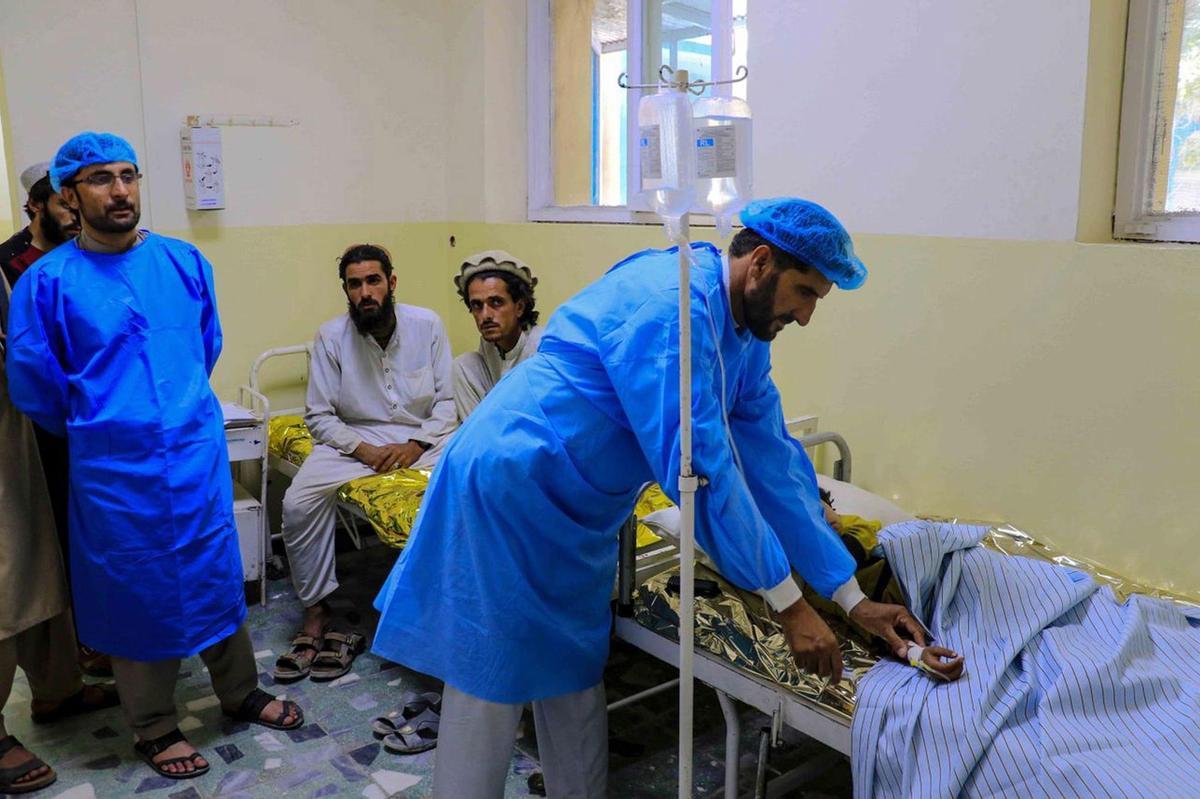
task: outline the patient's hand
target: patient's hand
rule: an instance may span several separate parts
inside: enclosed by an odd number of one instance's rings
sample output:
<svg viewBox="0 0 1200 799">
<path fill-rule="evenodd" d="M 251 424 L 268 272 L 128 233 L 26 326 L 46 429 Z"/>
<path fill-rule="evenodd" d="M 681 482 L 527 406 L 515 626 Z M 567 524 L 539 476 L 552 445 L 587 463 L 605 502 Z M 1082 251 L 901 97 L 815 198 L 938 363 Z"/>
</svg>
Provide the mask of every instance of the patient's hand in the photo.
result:
<svg viewBox="0 0 1200 799">
<path fill-rule="evenodd" d="M 416 462 L 420 458 L 424 451 L 419 445 L 410 440 L 404 443 L 394 443 L 381 446 L 370 445 L 365 442 L 360 443 L 351 455 L 378 473 L 382 473 L 397 469 L 406 468 Z"/>
<path fill-rule="evenodd" d="M 864 598 L 849 613 L 850 619 L 871 633 L 883 639 L 892 653 L 898 658 L 905 659 L 907 650 L 906 638 L 923 646 L 926 642 L 925 632 L 918 621 L 902 606 L 875 602 Z"/>
<path fill-rule="evenodd" d="M 798 666 L 804 671 L 829 679 L 831 684 L 837 684 L 842 678 L 843 662 L 838 641 L 834 633 L 805 600 L 801 599 L 778 614 L 787 643 Z"/>
<path fill-rule="evenodd" d="M 906 657 L 911 665 L 937 678 L 947 682 L 959 679 L 964 671 L 964 660 L 962 656 L 947 648 L 934 645 L 922 647 L 915 644 L 909 644 Z"/>
</svg>

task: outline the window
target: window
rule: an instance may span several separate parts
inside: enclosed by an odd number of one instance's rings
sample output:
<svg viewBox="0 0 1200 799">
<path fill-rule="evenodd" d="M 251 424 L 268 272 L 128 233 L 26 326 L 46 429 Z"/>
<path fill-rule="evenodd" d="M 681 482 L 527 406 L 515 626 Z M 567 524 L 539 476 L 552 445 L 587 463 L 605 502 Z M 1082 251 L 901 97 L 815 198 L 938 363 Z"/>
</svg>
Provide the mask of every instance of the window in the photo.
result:
<svg viewBox="0 0 1200 799">
<path fill-rule="evenodd" d="M 692 79 L 729 79 L 736 67 L 747 63 L 746 0 L 529 0 L 529 218 L 556 221 L 641 221 L 629 200 L 638 166 L 636 148 L 629 150 L 640 91 L 620 89 L 617 76 L 626 72 L 631 84 L 656 82 L 660 65 L 689 70 Z M 732 87 L 737 96 L 745 97 L 745 81 Z"/>
<path fill-rule="evenodd" d="M 1129 13 L 1116 206 L 1113 237 L 1138 240 L 1200 242 L 1200 0 L 1132 0 Z"/>
</svg>

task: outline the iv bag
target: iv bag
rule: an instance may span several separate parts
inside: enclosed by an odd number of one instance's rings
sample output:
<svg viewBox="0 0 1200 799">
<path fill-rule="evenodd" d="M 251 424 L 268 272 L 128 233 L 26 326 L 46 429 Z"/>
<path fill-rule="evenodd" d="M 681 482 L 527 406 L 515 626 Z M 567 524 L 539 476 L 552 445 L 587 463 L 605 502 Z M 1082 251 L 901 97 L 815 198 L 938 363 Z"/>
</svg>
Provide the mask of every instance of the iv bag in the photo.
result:
<svg viewBox="0 0 1200 799">
<path fill-rule="evenodd" d="M 752 198 L 752 124 L 750 106 L 743 100 L 729 95 L 698 98 L 693 107 L 696 160 L 695 201 L 694 210 L 714 215 L 719 236 L 725 238 L 730 234 L 734 215 Z"/>
<path fill-rule="evenodd" d="M 683 237 L 681 218 L 689 210 L 694 198 L 695 153 L 692 111 L 686 92 L 670 87 L 663 87 L 657 94 L 642 97 L 638 109 L 640 165 L 640 180 L 639 195 L 664 222 L 670 239 L 678 244 Z"/>
</svg>

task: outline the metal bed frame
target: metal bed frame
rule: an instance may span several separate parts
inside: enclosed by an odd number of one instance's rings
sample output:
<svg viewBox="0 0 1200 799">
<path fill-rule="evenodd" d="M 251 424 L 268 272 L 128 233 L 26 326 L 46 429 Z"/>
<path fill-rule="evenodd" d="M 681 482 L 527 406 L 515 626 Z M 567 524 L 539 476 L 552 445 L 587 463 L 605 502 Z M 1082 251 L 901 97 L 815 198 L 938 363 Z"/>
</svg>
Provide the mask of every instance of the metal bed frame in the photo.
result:
<svg viewBox="0 0 1200 799">
<path fill-rule="evenodd" d="M 736 701 L 753 707 L 773 719 L 770 728 L 761 731 L 755 796 L 778 797 L 828 768 L 835 760 L 850 753 L 850 728 L 844 719 L 781 686 L 732 666 L 706 651 L 695 650 L 695 678 L 715 690 L 725 723 L 725 765 L 724 796 L 737 797 L 741 726 Z M 637 585 L 680 562 L 676 545 L 664 540 L 639 549 L 636 545 L 636 520 L 631 516 L 620 530 L 615 636 L 668 664 L 679 665 L 680 644 L 638 624 L 633 618 L 633 591 Z M 767 782 L 766 773 L 769 746 L 782 740 L 786 729 L 795 730 L 830 747 L 831 751 Z M 832 468 L 834 479 L 849 481 L 852 469 L 852 453 L 843 437 L 833 432 L 815 432 L 798 439 L 808 449 L 828 443 L 835 446 L 839 455 Z M 257 357 L 250 368 L 249 387 L 261 394 L 260 371 L 269 359 L 305 354 L 307 367 L 311 360 L 311 345 L 305 344 L 268 349 Z M 338 501 L 337 517 L 358 550 L 363 546 L 357 522 L 370 522 L 358 506 Z M 678 686 L 677 678 L 609 704 L 609 713 Z M 267 467 L 291 479 L 299 471 L 296 465 L 270 452 Z M 303 407 L 272 410 L 272 415 L 303 414 Z"/>
<path fill-rule="evenodd" d="M 302 344 L 269 349 L 261 353 L 252 364 L 249 373 L 249 387 L 261 396 L 260 373 L 263 366 L 269 359 L 304 354 L 307 374 L 311 364 L 312 344 Z M 363 522 L 370 526 L 370 521 L 362 510 L 354 504 L 338 501 L 336 508 L 337 517 L 341 527 L 346 531 L 356 549 L 363 549 L 363 538 L 358 528 L 358 523 Z M 267 467 L 291 480 L 300 469 L 295 464 L 270 452 L 268 446 Z M 271 415 L 303 415 L 304 407 L 294 407 L 272 411 Z M 271 534 L 271 541 L 279 540 L 282 533 Z M 265 419 L 268 437 L 270 417 Z"/>
<path fill-rule="evenodd" d="M 760 735 L 755 796 L 778 797 L 825 770 L 842 755 L 850 756 L 850 728 L 846 720 L 782 686 L 738 668 L 705 650 L 695 649 L 694 678 L 715 690 L 725 723 L 725 765 L 724 796 L 730 799 L 738 796 L 741 727 L 735 700 L 758 710 L 772 719 L 771 726 Z M 636 522 L 631 516 L 619 533 L 619 559 L 615 630 L 616 637 L 670 665 L 679 665 L 680 644 L 639 624 L 633 617 L 635 586 L 678 563 L 678 551 L 673 544 L 663 541 L 638 549 L 636 545 Z M 769 747 L 781 740 L 787 727 L 834 749 L 768 782 L 765 771 Z M 849 448 L 843 437 L 833 432 L 817 432 L 798 439 L 808 449 L 828 442 L 837 448 L 838 458 L 832 468 L 834 478 L 849 482 L 852 462 Z M 677 678 L 610 705 L 610 711 L 676 686 Z"/>
</svg>

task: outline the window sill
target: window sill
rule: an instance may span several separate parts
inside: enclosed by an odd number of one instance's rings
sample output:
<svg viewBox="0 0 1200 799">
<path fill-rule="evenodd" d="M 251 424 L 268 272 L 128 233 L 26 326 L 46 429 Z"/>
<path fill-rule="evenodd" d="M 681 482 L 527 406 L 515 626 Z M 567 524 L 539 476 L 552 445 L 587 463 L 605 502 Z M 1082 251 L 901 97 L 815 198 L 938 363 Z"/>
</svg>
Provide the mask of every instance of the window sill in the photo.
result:
<svg viewBox="0 0 1200 799">
<path fill-rule="evenodd" d="M 661 221 L 653 212 L 632 210 L 624 206 L 549 206 L 528 209 L 528 221 L 535 222 L 661 225 Z M 692 227 L 715 227 L 715 219 L 709 214 L 691 214 L 689 220 Z"/>
</svg>

